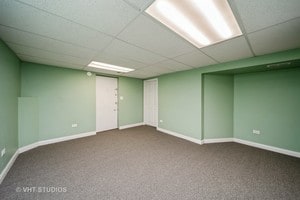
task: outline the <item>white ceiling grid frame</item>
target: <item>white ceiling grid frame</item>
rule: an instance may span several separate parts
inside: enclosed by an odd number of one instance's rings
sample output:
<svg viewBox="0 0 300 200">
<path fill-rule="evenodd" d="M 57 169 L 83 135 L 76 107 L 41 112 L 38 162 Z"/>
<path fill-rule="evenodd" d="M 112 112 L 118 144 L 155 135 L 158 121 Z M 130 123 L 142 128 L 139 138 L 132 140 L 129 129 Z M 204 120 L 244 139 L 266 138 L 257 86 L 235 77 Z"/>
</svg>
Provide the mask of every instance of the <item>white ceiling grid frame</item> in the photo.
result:
<svg viewBox="0 0 300 200">
<path fill-rule="evenodd" d="M 254 56 L 253 55 L 244 36 L 239 37 L 228 40 L 222 42 L 217 44 L 202 48 L 201 51 L 213 58 L 219 62 L 225 62 L 246 58 Z"/>
<path fill-rule="evenodd" d="M 0 3 L 0 24 L 30 32 L 33 32 L 41 35 L 79 45 L 84 46 L 88 48 L 98 50 L 102 50 L 113 38 L 96 31 L 93 31 L 84 27 L 61 18 L 42 11 L 24 4 L 16 2 L 12 0 L 10 1 L 5 1 Z"/>
<path fill-rule="evenodd" d="M 149 65 L 159 62 L 166 59 L 166 58 L 163 57 L 152 53 L 148 51 L 143 49 L 129 44 L 120 40 L 116 39 L 102 52 L 104 52 L 110 54 L 115 55 L 133 60 Z"/>
<path fill-rule="evenodd" d="M 153 19 L 150 19 L 150 16 L 145 16 L 145 14 L 141 15 L 126 28 L 123 32 L 119 34 L 118 38 L 127 42 L 156 53 L 165 57 L 170 58 L 190 52 L 196 50 L 194 46 L 183 39 L 175 33 L 171 31 L 158 22 Z"/>
<path fill-rule="evenodd" d="M 156 0 L 123 0 L 126 2 L 130 5 L 131 5 L 135 8 L 140 11 L 143 11 L 155 1 Z"/>
<path fill-rule="evenodd" d="M 55 53 L 48 51 L 40 49 L 32 48 L 27 46 L 15 44 L 13 43 L 7 43 L 8 46 L 12 49 L 14 49 L 14 51 L 16 54 L 20 54 L 32 56 L 41 58 L 50 59 L 58 61 L 62 61 L 62 62 L 75 64 L 80 65 L 85 65 L 88 63 L 89 59 L 90 58 L 85 58 L 85 59 L 67 55 L 62 54 L 58 53 Z"/>
<path fill-rule="evenodd" d="M 265 28 L 271 26 L 285 22 L 295 18 L 300 17 L 300 0 L 233 0 L 235 5 L 239 12 L 242 21 L 247 33 L 251 33 Z"/>
<path fill-rule="evenodd" d="M 162 74 L 160 73 L 155 71 L 150 69 L 151 68 L 141 68 L 143 69 L 139 69 L 130 73 L 127 73 L 126 76 L 138 76 L 139 78 L 143 78 L 143 79 L 145 78 L 154 77 Z"/>
<path fill-rule="evenodd" d="M 173 58 L 174 60 L 195 68 L 209 65 L 216 64 L 218 63 L 210 57 L 204 54 L 203 52 L 196 50 L 197 51 L 190 52 L 186 54 L 181 55 Z"/>
<path fill-rule="evenodd" d="M 185 70 L 184 64 L 189 67 L 199 67 L 244 58 L 251 56 L 247 49 L 259 55 L 300 47 L 298 34 L 299 30 L 300 0 L 228 0 L 244 35 L 244 40 L 237 38 L 219 43 L 202 49 L 198 49 L 159 22 L 143 12 L 154 0 L 91 0 L 74 1 L 68 0 L 63 1 L 55 0 L 1 0 L 0 5 L 0 36 L 6 43 L 10 42 L 15 51 L 20 52 L 20 45 L 31 47 L 23 53 L 37 55 L 29 55 L 17 54 L 22 60 L 40 63 L 56 65 L 78 69 L 86 67 L 83 63 L 88 59 L 97 58 L 110 63 L 136 69 L 136 71 L 122 75 L 131 77 L 146 78 L 179 70 Z M 98 21 L 93 17 L 103 15 L 89 11 L 88 15 L 83 14 L 77 15 L 78 11 L 85 10 L 90 6 L 95 10 L 99 4 L 105 5 L 102 10 L 109 12 L 106 16 L 114 15 L 112 18 L 107 17 Z M 109 27 L 114 16 L 117 20 L 115 26 Z M 106 22 L 107 28 L 98 25 Z M 106 74 L 116 74 L 113 72 L 105 71 Z M 83 3 L 88 3 L 87 5 L 77 6 Z M 109 36 L 113 33 L 120 36 Z M 39 54 L 34 52 L 43 49 Z M 120 16 L 117 11 L 122 12 Z M 110 22 L 108 26 L 106 19 Z M 59 56 L 55 54 L 64 54 Z M 151 27 L 147 27 L 149 23 Z M 161 66 L 161 70 L 157 69 Z M 147 29 L 146 31 L 140 29 Z"/>
<path fill-rule="evenodd" d="M 78 69 L 82 70 L 84 68 L 81 66 L 79 66 L 75 64 L 63 62 L 64 61 L 59 61 L 51 59 L 42 58 L 34 56 L 19 54 L 16 55 L 22 60 L 26 60 L 27 62 L 38 63 L 38 64 L 51 65 L 57 67 L 59 67 L 64 66 L 65 68 Z"/>
<path fill-rule="evenodd" d="M 73 44 L 67 43 L 50 38 L 18 30 L 7 27 L 0 25 L 0 35 L 1 39 L 7 43 L 8 42 L 14 43 L 31 47 L 33 48 L 42 49 L 56 53 L 61 53 L 66 55 L 75 56 L 79 58 L 87 58 L 91 57 L 91 55 L 95 54 L 95 51 L 82 47 Z"/>
<path fill-rule="evenodd" d="M 169 70 L 169 72 L 174 72 L 176 71 L 189 70 L 194 68 L 192 67 L 179 62 L 177 62 L 174 60 L 168 59 L 170 60 L 166 60 L 155 64 L 148 67 L 164 68 Z M 166 72 L 165 70 L 164 72 Z"/>
<path fill-rule="evenodd" d="M 121 30 L 125 28 L 127 24 L 135 18 L 139 13 L 139 12 L 127 3 L 122 0 L 108 0 L 110 1 L 96 0 L 93 1 L 89 0 L 81 0 L 77 1 L 71 0 L 42 0 L 16 0 L 18 1 L 50 13 L 71 21 L 83 26 L 87 27 L 112 36 L 116 36 Z"/>
<path fill-rule="evenodd" d="M 274 52 L 282 51 L 290 49 L 299 48 L 300 46 L 300 17 L 295 19 L 287 22 L 272 26 L 268 28 L 255 32 L 252 33 L 248 35 L 250 43 L 252 44 L 253 49 L 257 55 L 262 55 Z"/>
</svg>

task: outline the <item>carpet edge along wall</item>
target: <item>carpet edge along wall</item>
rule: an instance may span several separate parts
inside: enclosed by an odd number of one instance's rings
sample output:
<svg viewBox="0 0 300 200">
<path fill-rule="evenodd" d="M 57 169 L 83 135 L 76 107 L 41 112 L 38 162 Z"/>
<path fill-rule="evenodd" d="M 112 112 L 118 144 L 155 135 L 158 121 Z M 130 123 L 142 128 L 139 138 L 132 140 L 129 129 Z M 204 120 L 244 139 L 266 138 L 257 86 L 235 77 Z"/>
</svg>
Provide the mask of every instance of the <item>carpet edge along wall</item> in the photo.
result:
<svg viewBox="0 0 300 200">
<path fill-rule="evenodd" d="M 179 133 L 180 134 L 198 139 L 208 139 L 210 136 L 204 134 L 204 138 L 201 138 L 201 134 L 202 126 L 201 121 L 202 121 L 200 112 L 203 112 L 202 101 L 202 97 L 203 93 L 201 83 L 202 85 L 202 75 L 218 72 L 226 70 L 235 69 L 252 66 L 257 66 L 266 65 L 270 63 L 283 62 L 289 60 L 295 60 L 300 59 L 300 49 L 290 50 L 256 57 L 248 58 L 199 68 L 186 71 L 163 75 L 158 77 L 159 115 L 159 121 L 163 119 L 163 123 L 159 123 L 159 128 Z M 255 140 L 255 142 L 268 145 L 272 143 L 262 140 Z M 284 145 L 287 150 L 295 150 L 295 148 L 288 145 Z M 297 138 L 297 129 L 294 130 L 295 141 Z M 289 105 L 296 109 L 297 105 Z M 229 135 L 224 133 L 223 137 L 227 137 Z M 249 134 L 248 131 L 243 134 Z M 280 145 L 276 146 L 277 147 L 283 147 Z M 190 104 L 194 101 L 194 105 Z M 189 108 L 184 110 L 183 108 Z"/>
<path fill-rule="evenodd" d="M 251 141 L 268 145 L 290 150 L 300 152 L 300 125 L 299 121 L 300 117 L 300 68 L 293 68 L 295 69 L 277 70 L 266 72 L 252 73 L 235 75 L 234 80 L 234 137 L 240 139 Z M 252 130 L 259 130 L 261 134 L 254 134 Z"/>
<path fill-rule="evenodd" d="M 30 100 L 32 109 L 31 115 L 36 116 L 34 108 L 36 106 L 38 107 L 38 119 L 39 135 L 38 140 L 44 140 L 76 134 L 95 131 L 95 123 L 96 117 L 95 108 L 96 104 L 95 100 L 96 82 L 96 75 L 88 76 L 85 71 L 70 69 L 31 63 L 23 62 L 22 65 L 21 103 L 28 104 Z M 138 79 L 132 78 L 119 77 L 119 95 L 123 95 L 123 100 L 119 100 L 119 125 L 123 125 L 139 123 L 143 122 L 143 81 Z M 29 129 L 20 119 L 20 124 L 25 125 L 24 130 Z M 75 123 L 79 126 L 75 128 L 70 126 Z M 34 133 L 30 131 L 27 135 Z M 33 106 L 34 102 L 38 105 Z"/>
<path fill-rule="evenodd" d="M 33 104 L 38 104 L 36 105 L 32 105 L 32 110 L 27 110 L 30 114 L 34 115 L 35 109 L 33 108 L 37 107 L 38 122 L 31 122 L 36 123 L 39 131 L 37 140 L 45 140 L 76 134 L 95 131 L 95 86 L 95 75 L 91 76 L 87 76 L 85 71 L 62 68 L 33 63 L 23 62 L 21 66 L 21 99 L 24 104 L 25 98 Z M 24 125 L 24 130 L 28 129 L 25 123 L 19 122 Z M 77 124 L 77 127 L 73 128 L 71 124 Z M 23 133 L 29 135 L 34 134 L 31 132 Z M 31 100 L 27 98 L 32 98 Z"/>
</svg>

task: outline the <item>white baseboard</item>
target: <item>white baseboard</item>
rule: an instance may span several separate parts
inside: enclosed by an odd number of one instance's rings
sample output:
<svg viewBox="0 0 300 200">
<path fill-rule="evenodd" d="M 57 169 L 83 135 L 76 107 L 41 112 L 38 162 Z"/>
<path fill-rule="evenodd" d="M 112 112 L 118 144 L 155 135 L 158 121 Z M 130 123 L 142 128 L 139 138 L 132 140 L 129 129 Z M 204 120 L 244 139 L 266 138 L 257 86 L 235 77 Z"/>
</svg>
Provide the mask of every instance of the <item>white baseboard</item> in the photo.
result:
<svg viewBox="0 0 300 200">
<path fill-rule="evenodd" d="M 2 171 L 0 175 L 0 184 L 1 184 L 8 172 L 14 163 L 19 154 L 17 149 L 16 151 L 9 161 L 6 166 Z"/>
<path fill-rule="evenodd" d="M 121 126 L 120 125 L 119 130 L 130 128 L 144 125 L 146 124 L 143 122 L 140 123 L 132 124 Z"/>
<path fill-rule="evenodd" d="M 217 138 L 215 139 L 204 139 L 203 142 L 204 144 L 215 143 L 231 142 L 235 141 L 234 140 L 234 138 Z"/>
<path fill-rule="evenodd" d="M 190 141 L 194 143 L 201 144 L 203 144 L 203 142 L 204 141 L 197 139 L 187 136 L 171 131 L 165 129 L 159 128 L 157 128 L 158 131 L 174 136 L 180 138 Z"/>
<path fill-rule="evenodd" d="M 57 143 L 59 142 L 71 140 L 89 136 L 96 135 L 96 131 L 92 131 L 94 132 L 90 132 L 72 135 L 69 136 L 52 139 L 40 141 L 20 148 L 16 150 L 15 154 L 12 157 L 6 166 L 3 170 L 0 175 L 0 185 L 8 172 L 19 154 L 35 148 L 41 146 L 49 144 Z"/>
<path fill-rule="evenodd" d="M 250 146 L 258 148 L 275 152 L 291 156 L 300 158 L 300 152 L 293 151 L 280 148 L 271 146 L 258 143 L 244 140 L 235 138 L 233 140 L 234 142 Z"/>
<path fill-rule="evenodd" d="M 50 144 L 61 142 L 71 140 L 89 136 L 96 135 L 96 131 L 91 132 L 83 133 L 68 136 L 56 138 L 47 140 L 43 140 L 26 146 L 22 147 L 19 148 L 18 152 L 21 153 L 25 152 L 34 148 L 45 145 Z"/>
<path fill-rule="evenodd" d="M 32 144 L 21 147 L 18 149 L 18 153 L 22 153 L 28 151 L 37 147 L 40 146 L 39 142 L 34 142 L 36 143 L 32 143 Z"/>
</svg>

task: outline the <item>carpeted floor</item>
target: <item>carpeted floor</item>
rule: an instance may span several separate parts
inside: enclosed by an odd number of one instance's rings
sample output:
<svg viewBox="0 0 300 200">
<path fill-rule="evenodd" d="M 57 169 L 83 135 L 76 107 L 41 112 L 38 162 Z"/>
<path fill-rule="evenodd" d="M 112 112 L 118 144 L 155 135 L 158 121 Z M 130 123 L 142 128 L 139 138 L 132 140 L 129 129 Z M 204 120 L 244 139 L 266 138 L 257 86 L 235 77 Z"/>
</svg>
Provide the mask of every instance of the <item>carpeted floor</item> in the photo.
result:
<svg viewBox="0 0 300 200">
<path fill-rule="evenodd" d="M 265 199 L 300 199 L 300 159 L 279 154 L 234 143 L 226 143 L 199 145 L 158 132 L 153 128 L 145 126 L 123 130 L 115 130 L 99 133 L 95 136 L 39 147 L 25 153 L 20 154 L 0 187 L 0 199 L 73 199 L 127 199 L 131 200 L 140 199 L 159 199 L 163 200 L 174 199 Z"/>
</svg>

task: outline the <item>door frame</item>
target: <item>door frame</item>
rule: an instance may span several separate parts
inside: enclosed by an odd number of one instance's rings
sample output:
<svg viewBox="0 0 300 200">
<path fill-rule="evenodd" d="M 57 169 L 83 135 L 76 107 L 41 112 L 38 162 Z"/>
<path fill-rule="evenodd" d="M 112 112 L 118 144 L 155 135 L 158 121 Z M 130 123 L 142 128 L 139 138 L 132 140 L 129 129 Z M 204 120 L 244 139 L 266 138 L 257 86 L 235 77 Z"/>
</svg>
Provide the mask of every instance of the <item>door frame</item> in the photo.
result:
<svg viewBox="0 0 300 200">
<path fill-rule="evenodd" d="M 95 118 L 95 126 L 96 132 L 100 132 L 102 130 L 98 130 L 97 123 L 98 118 L 97 111 L 98 104 L 97 99 L 98 86 L 97 81 L 97 77 L 101 77 L 110 78 L 116 79 L 117 85 L 117 89 L 116 87 L 117 93 L 117 99 L 116 97 L 117 103 L 117 110 L 116 108 L 117 116 L 116 128 L 118 129 L 119 127 L 119 79 L 120 78 L 116 77 L 101 75 L 96 75 L 95 78 L 96 76 L 95 83 L 95 102 L 96 106 L 95 104 L 96 109 Z"/>
<path fill-rule="evenodd" d="M 155 113 L 157 121 L 156 119 L 156 122 L 155 127 L 158 128 L 159 121 L 158 114 L 159 110 L 158 109 L 158 98 L 159 100 L 158 95 L 158 78 L 152 78 L 154 79 L 150 79 L 144 80 L 143 85 L 143 90 L 144 88 L 143 95 L 143 112 L 144 110 L 143 114 L 144 124 L 147 125 L 145 121 L 145 98 L 146 100 L 145 95 L 146 90 L 145 87 L 145 82 L 156 81 L 156 106 L 155 110 L 158 112 Z"/>
</svg>

